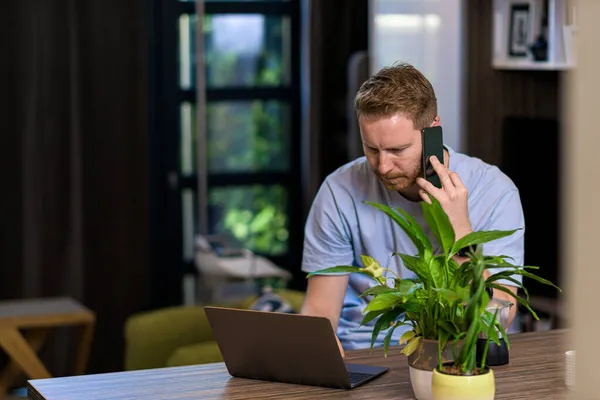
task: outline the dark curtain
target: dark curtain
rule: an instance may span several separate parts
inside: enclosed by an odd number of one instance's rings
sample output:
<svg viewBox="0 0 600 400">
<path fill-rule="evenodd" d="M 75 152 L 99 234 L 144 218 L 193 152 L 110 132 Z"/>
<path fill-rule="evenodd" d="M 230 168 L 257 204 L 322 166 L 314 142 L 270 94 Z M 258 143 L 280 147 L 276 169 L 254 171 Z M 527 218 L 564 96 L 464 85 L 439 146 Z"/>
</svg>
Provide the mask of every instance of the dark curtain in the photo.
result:
<svg viewBox="0 0 600 400">
<path fill-rule="evenodd" d="M 310 114 L 308 131 L 310 142 L 310 175 L 308 181 L 307 206 L 311 204 L 316 191 L 325 177 L 334 170 L 349 160 L 347 137 L 349 128 L 347 111 L 348 87 L 348 64 L 352 55 L 359 51 L 366 51 L 368 46 L 368 0 L 310 0 L 309 22 L 310 104 L 309 103 Z"/>
<path fill-rule="evenodd" d="M 0 298 L 34 298 L 54 296 L 72 296 L 97 313 L 97 324 L 88 372 L 116 371 L 122 369 L 123 325 L 126 317 L 147 303 L 148 260 L 147 51 L 146 7 L 142 0 L 2 0 L 0 7 L 0 24 L 2 60 L 0 64 L 0 85 L 3 89 L 0 119 L 0 155 L 3 190 L 0 199 Z M 44 354 L 52 374 L 65 375 L 70 367 L 68 333 L 59 330 L 52 337 Z"/>
</svg>

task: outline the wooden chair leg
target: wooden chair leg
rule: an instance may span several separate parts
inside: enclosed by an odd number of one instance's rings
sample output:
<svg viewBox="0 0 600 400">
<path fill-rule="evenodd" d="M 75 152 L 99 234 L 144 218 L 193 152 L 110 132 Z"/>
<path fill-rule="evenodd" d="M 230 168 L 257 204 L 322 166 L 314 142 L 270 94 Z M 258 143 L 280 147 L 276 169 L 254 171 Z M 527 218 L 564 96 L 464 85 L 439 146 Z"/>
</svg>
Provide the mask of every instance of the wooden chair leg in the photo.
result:
<svg viewBox="0 0 600 400">
<path fill-rule="evenodd" d="M 16 380 L 23 372 L 17 363 L 11 358 L 8 363 L 8 364 L 0 373 L 0 400 L 3 400 L 6 395 Z M 39 351 L 46 339 L 48 331 L 47 329 L 37 329 L 26 332 L 25 336 L 28 343 L 35 352 Z"/>
<path fill-rule="evenodd" d="M 36 353 L 27 341 L 16 328 L 4 328 L 0 330 L 0 347 L 2 348 L 30 379 L 38 379 L 49 378 L 52 377 L 38 357 Z"/>
<path fill-rule="evenodd" d="M 20 368 L 14 361 L 10 360 L 8 364 L 2 371 L 0 374 L 0 400 L 3 400 L 15 381 L 22 373 Z"/>
<path fill-rule="evenodd" d="M 87 363 L 89 356 L 92 341 L 93 337 L 94 326 L 94 322 L 90 322 L 83 325 L 81 331 L 78 343 L 74 371 L 75 375 L 79 375 L 84 374 Z"/>
</svg>

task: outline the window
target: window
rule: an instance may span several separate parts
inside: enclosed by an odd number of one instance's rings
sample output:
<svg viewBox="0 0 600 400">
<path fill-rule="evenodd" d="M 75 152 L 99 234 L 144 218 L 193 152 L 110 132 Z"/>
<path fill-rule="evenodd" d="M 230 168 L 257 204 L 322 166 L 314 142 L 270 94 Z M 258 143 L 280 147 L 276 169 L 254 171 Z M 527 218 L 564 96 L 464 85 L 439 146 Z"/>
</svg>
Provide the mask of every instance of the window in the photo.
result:
<svg viewBox="0 0 600 400">
<path fill-rule="evenodd" d="M 299 265 L 301 238 L 302 217 L 300 211 L 300 43 L 300 0 L 204 1 L 204 16 L 197 16 L 195 1 L 156 0 L 155 21 L 161 21 L 156 36 L 155 75 L 161 78 L 154 91 L 155 137 L 153 144 L 154 163 L 160 163 L 170 183 L 168 196 L 177 196 L 178 200 L 164 201 L 172 205 L 160 221 L 177 232 L 163 233 L 160 222 L 154 224 L 158 235 L 171 243 L 171 266 L 176 249 L 185 270 L 194 270 L 194 235 L 199 232 L 226 234 L 232 246 L 248 248 L 271 258 L 282 267 L 289 268 Z M 197 29 L 202 29 L 206 103 L 198 115 L 196 49 Z M 198 187 L 199 175 L 205 174 L 206 188 Z M 198 122 L 204 129 L 204 134 L 198 137 Z M 167 268 L 168 258 L 165 254 L 162 268 Z M 153 196 L 165 196 L 158 188 Z M 158 171 L 154 180 L 164 179 Z M 199 154 L 198 148 L 205 149 L 206 154 Z"/>
</svg>

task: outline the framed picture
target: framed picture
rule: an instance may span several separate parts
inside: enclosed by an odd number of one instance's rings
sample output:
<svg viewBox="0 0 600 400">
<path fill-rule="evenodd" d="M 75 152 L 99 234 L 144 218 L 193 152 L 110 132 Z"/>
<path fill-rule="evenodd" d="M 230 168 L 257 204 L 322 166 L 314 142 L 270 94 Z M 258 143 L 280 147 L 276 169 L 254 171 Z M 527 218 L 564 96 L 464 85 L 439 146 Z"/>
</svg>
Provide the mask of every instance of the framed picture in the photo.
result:
<svg viewBox="0 0 600 400">
<path fill-rule="evenodd" d="M 528 49 L 532 35 L 531 11 L 529 2 L 524 2 L 522 3 L 512 3 L 510 7 L 509 22 L 508 53 L 510 57 L 527 57 Z"/>
</svg>

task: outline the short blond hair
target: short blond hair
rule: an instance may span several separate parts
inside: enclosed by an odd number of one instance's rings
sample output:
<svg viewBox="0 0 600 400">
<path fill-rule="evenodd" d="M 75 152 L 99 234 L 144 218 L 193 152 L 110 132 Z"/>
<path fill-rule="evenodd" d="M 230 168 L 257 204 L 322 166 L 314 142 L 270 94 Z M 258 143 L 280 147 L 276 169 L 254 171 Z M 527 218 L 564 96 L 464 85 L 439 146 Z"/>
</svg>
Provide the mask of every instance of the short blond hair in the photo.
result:
<svg viewBox="0 0 600 400">
<path fill-rule="evenodd" d="M 362 84 L 355 97 L 354 106 L 357 116 L 378 117 L 390 117 L 396 114 L 402 114 L 413 121 L 415 128 L 420 130 L 431 125 L 437 115 L 437 101 L 433 87 L 427 78 L 412 65 L 405 63 L 399 63 L 390 67 L 386 67 L 382 69 Z"/>
</svg>

